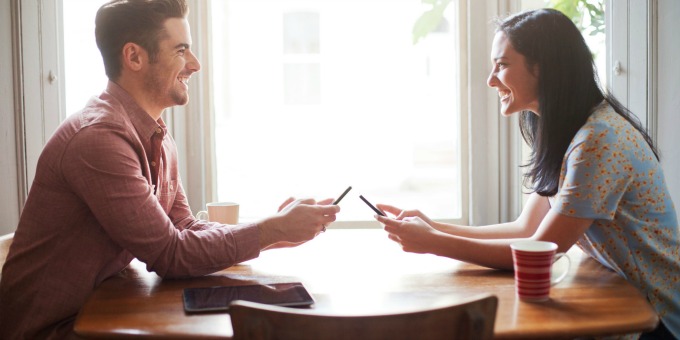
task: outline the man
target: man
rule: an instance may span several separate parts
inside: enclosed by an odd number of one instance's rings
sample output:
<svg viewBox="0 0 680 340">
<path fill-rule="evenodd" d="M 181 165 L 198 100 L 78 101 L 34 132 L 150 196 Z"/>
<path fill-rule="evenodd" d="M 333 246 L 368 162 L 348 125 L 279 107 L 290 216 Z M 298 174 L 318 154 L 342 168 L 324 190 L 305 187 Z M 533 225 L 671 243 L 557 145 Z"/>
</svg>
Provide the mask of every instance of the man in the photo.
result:
<svg viewBox="0 0 680 340">
<path fill-rule="evenodd" d="M 185 0 L 115 0 L 101 7 L 96 16 L 96 40 L 102 54 L 109 82 L 105 91 L 98 97 L 91 100 L 82 111 L 68 118 L 47 143 L 38 162 L 37 171 L 4 268 L 0 288 L 0 339 L 64 338 L 71 336 L 75 316 L 87 297 L 101 282 L 122 270 L 134 257 L 145 263 L 148 269 L 165 278 L 205 275 L 258 256 L 261 249 L 298 244 L 313 238 L 334 220 L 339 208 L 328 201 L 288 200 L 278 214 L 255 223 L 229 226 L 197 220 L 192 215 L 183 191 L 178 169 L 176 147 L 161 118 L 164 108 L 188 103 L 188 81 L 201 67 L 192 50 Z"/>
</svg>

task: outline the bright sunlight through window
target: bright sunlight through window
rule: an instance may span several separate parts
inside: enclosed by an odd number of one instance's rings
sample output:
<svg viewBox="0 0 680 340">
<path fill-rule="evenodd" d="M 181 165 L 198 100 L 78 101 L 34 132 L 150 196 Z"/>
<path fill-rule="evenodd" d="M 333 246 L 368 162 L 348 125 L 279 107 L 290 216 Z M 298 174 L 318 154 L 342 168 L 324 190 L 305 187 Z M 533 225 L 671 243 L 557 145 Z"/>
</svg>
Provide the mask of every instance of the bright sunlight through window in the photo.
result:
<svg viewBox="0 0 680 340">
<path fill-rule="evenodd" d="M 386 203 L 405 208 L 419 208 L 433 218 L 452 219 L 461 217 L 460 133 L 457 66 L 459 50 L 456 45 L 456 18 L 447 14 L 441 26 L 415 45 L 412 36 L 413 23 L 427 8 L 420 0 L 294 0 L 213 0 L 212 5 L 212 70 L 214 93 L 218 194 L 220 200 L 239 201 L 243 218 L 270 215 L 288 196 L 321 198 L 336 197 L 350 184 L 354 188 L 340 204 L 343 210 L 338 218 L 344 220 L 372 220 L 373 212 L 358 199 L 360 193 L 374 203 Z"/>
<path fill-rule="evenodd" d="M 66 115 L 71 115 L 82 109 L 90 98 L 99 95 L 105 88 L 108 80 L 105 74 L 102 58 L 95 41 L 95 16 L 98 9 L 107 0 L 63 0 L 64 57 L 65 75 L 65 89 Z"/>
</svg>

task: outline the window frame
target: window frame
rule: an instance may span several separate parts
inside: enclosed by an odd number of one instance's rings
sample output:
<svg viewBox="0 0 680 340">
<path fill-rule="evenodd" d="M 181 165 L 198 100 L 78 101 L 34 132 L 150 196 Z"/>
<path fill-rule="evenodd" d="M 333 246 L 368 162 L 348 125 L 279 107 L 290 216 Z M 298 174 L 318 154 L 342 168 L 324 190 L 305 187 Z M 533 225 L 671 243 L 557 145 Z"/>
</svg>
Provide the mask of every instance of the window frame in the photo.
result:
<svg viewBox="0 0 680 340">
<path fill-rule="evenodd" d="M 11 0 L 13 62 L 14 104 L 17 162 L 18 202 L 20 211 L 22 210 L 33 180 L 38 159 L 46 142 L 65 117 L 64 110 L 64 72 L 64 68 L 61 51 L 63 47 L 62 0 L 45 1 Z"/>
<path fill-rule="evenodd" d="M 651 138 L 656 143 L 657 139 L 658 103 L 657 86 L 658 80 L 657 67 L 658 35 L 657 28 L 658 6 L 657 1 L 606 0 L 605 22 L 605 30 L 607 38 L 607 76 L 610 92 L 625 106 L 638 117 L 643 125 L 647 128 Z"/>
<path fill-rule="evenodd" d="M 506 222 L 516 219 L 521 211 L 522 201 L 521 150 L 522 144 L 516 115 L 509 117 L 500 117 L 498 94 L 486 84 L 490 69 L 490 43 L 493 38 L 495 29 L 491 24 L 483 25 L 474 24 L 479 22 L 489 23 L 489 19 L 516 12 L 521 8 L 519 0 L 501 0 L 494 2 L 467 0 L 462 2 L 466 5 L 467 21 L 466 30 L 468 78 L 466 82 L 467 93 L 466 116 L 468 120 L 469 168 L 468 209 L 468 225 L 485 225 Z"/>
<path fill-rule="evenodd" d="M 471 189 L 468 177 L 470 165 L 469 148 L 470 143 L 469 120 L 468 116 L 475 116 L 466 106 L 468 94 L 465 90 L 470 86 L 483 85 L 483 89 L 487 89 L 485 76 L 475 80 L 473 85 L 468 82 L 466 60 L 478 60 L 477 56 L 469 58 L 465 53 L 461 53 L 458 67 L 461 78 L 458 86 L 460 90 L 458 101 L 461 118 L 461 204 L 462 217 L 458 219 L 436 219 L 441 222 L 460 224 L 468 224 L 470 220 L 470 192 L 480 193 Z M 457 37 L 459 45 L 463 51 L 467 51 L 468 31 L 467 9 L 469 0 L 453 0 L 450 5 L 460 18 Z M 191 10 L 189 19 L 193 30 L 198 21 L 191 17 L 191 13 L 202 12 L 198 15 L 203 18 L 201 24 L 203 31 L 199 41 L 209 41 L 209 20 L 210 7 L 209 2 L 197 0 L 188 0 Z M 347 221 L 340 220 L 331 224 L 329 228 L 345 229 L 350 228 L 380 227 L 379 223 L 373 220 Z M 212 172 L 212 176 L 202 178 L 206 186 L 211 188 L 213 195 L 207 202 L 217 200 L 216 193 L 215 164 L 205 164 Z M 201 51 L 205 53 L 197 56 L 202 60 L 204 69 L 212 69 L 207 58 L 211 54 L 209 46 Z M 213 124 L 203 125 L 202 135 L 214 136 Z M 478 207 L 478 216 L 485 216 L 489 213 L 489 209 L 486 205 Z M 197 211 L 204 205 L 205 201 L 198 205 L 191 204 L 192 208 Z M 211 122 L 215 120 L 215 113 L 211 104 L 210 110 Z M 489 184 L 489 180 L 479 176 L 478 183 Z M 215 161 L 214 145 L 208 158 Z M 201 77 L 211 78 L 212 73 L 201 72 Z M 485 168 L 498 169 L 498 166 L 481 165 Z M 486 164 L 487 159 L 479 158 L 478 163 Z M 488 60 L 488 51 L 485 50 L 483 60 Z M 198 32 L 192 31 L 195 44 Z M 497 104 L 497 97 L 493 96 L 491 102 Z M 497 215 L 495 213 L 490 221 L 496 221 Z M 483 196 L 488 197 L 498 193 L 493 192 Z M 488 69 L 488 63 L 482 66 L 484 70 Z M 485 135 L 489 133 L 485 131 L 478 134 Z M 495 158 L 491 161 L 497 162 L 499 158 Z M 483 203 L 487 198 L 481 198 Z M 206 83 L 212 83 L 208 79 Z M 497 116 L 497 112 L 492 115 Z M 198 173 L 194 173 L 194 178 Z M 497 197 L 494 201 L 498 201 Z"/>
<path fill-rule="evenodd" d="M 451 4 L 461 15 L 460 39 L 461 53 L 460 99 L 462 135 L 463 219 L 449 222 L 477 225 L 513 220 L 520 213 L 522 198 L 520 166 L 521 145 L 516 118 L 503 118 L 499 116 L 497 94 L 485 84 L 489 69 L 488 57 L 494 27 L 474 23 L 488 22 L 490 18 L 519 10 L 519 0 L 501 0 L 494 2 L 467 0 L 454 0 Z M 62 0 L 50 1 L 11 0 L 13 61 L 14 69 L 14 101 L 17 149 L 17 180 L 19 188 L 19 210 L 22 210 L 42 147 L 65 116 L 62 49 L 63 45 Z M 166 110 L 164 117 L 177 143 L 180 156 L 180 171 L 190 205 L 197 211 L 208 202 L 216 200 L 213 125 L 214 111 L 209 100 L 212 96 L 210 82 L 209 36 L 209 3 L 198 0 L 188 0 L 195 53 L 203 63 L 203 71 L 190 82 L 192 99 L 187 106 Z M 612 92 L 626 105 L 635 111 L 656 139 L 656 84 L 657 80 L 656 59 L 656 1 L 646 2 L 627 1 L 622 3 L 607 0 L 607 14 L 608 58 L 608 72 L 613 72 L 611 60 L 625 60 L 624 71 L 612 86 Z M 355 227 L 351 224 L 336 223 L 336 227 Z M 618 10 L 627 12 L 625 16 L 613 14 Z M 617 40 L 609 39 L 613 32 L 617 33 Z M 642 83 L 641 91 L 635 87 Z"/>
</svg>

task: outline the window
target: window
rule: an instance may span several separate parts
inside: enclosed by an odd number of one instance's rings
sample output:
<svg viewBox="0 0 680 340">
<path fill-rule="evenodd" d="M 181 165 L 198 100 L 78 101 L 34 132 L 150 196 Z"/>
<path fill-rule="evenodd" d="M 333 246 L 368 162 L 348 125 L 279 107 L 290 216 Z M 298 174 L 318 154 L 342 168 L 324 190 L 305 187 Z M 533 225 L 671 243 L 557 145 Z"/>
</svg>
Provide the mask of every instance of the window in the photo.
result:
<svg viewBox="0 0 680 340">
<path fill-rule="evenodd" d="M 283 14 L 283 52 L 284 56 L 283 75 L 284 105 L 319 105 L 321 87 L 319 53 L 319 14 L 315 12 L 293 12 Z"/>
<path fill-rule="evenodd" d="M 496 223 L 516 217 L 520 206 L 514 202 L 522 199 L 513 186 L 521 176 L 506 169 L 516 169 L 521 160 L 514 150 L 519 150 L 519 137 L 509 125 L 497 116 L 497 96 L 484 85 L 488 72 L 489 45 L 493 35 L 489 22 L 490 18 L 517 11 L 531 0 L 513 1 L 506 0 L 497 2 L 452 0 L 444 16 L 446 22 L 435 30 L 443 34 L 432 33 L 427 40 L 411 46 L 422 57 L 427 52 L 431 62 L 424 63 L 429 70 L 442 69 L 431 50 L 452 45 L 459 49 L 448 58 L 443 54 L 439 54 L 445 65 L 460 63 L 461 74 L 452 71 L 455 77 L 460 76 L 457 91 L 450 92 L 443 86 L 408 85 L 417 90 L 411 93 L 426 92 L 431 88 L 441 89 L 459 108 L 460 114 L 453 117 L 453 128 L 447 130 L 454 143 L 430 151 L 453 149 L 454 153 L 445 152 L 449 156 L 453 155 L 452 168 L 460 171 L 452 180 L 463 184 L 443 185 L 437 180 L 429 183 L 442 191 L 436 191 L 444 200 L 430 199 L 421 195 L 400 195 L 398 199 L 383 198 L 379 193 L 394 193 L 401 188 L 387 188 L 375 185 L 386 182 L 381 176 L 394 176 L 394 169 L 373 169 L 376 163 L 392 161 L 374 144 L 374 140 L 390 138 L 395 130 L 391 125 L 407 117 L 396 115 L 400 111 L 391 112 L 391 121 L 384 121 L 367 114 L 362 123 L 345 132 L 342 139 L 336 140 L 328 133 L 323 140 L 309 134 L 301 145 L 279 141 L 282 152 L 291 147 L 304 148 L 322 143 L 333 153 L 332 165 L 322 159 L 316 162 L 318 168 L 304 168 L 312 178 L 305 188 L 298 190 L 296 178 L 278 183 L 286 187 L 278 192 L 258 184 L 249 187 L 253 198 L 259 194 L 265 198 L 289 195 L 336 196 L 349 181 L 355 187 L 354 194 L 360 191 L 374 201 L 393 202 L 404 207 L 416 207 L 428 212 L 462 206 L 460 215 L 463 223 L 480 224 Z M 80 109 L 88 97 L 99 94 L 99 81 L 95 80 L 83 92 L 81 99 L 69 99 L 65 106 L 62 95 L 71 96 L 81 91 L 72 89 L 72 81 L 79 71 L 98 78 L 104 71 L 97 71 L 97 66 L 78 67 L 70 66 L 68 72 L 64 72 L 63 65 L 84 65 L 88 62 L 102 59 L 97 55 L 85 53 L 85 49 L 96 51 L 93 36 L 87 32 L 94 18 L 97 5 L 104 0 L 61 0 L 56 2 L 26 1 L 11 14 L 22 17 L 16 26 L 16 37 L 20 37 L 21 47 L 15 54 L 22 67 L 17 71 L 22 81 L 14 81 L 14 101 L 32 98 L 16 109 L 19 121 L 24 122 L 17 132 L 17 181 L 19 189 L 17 205 L 21 208 L 33 178 L 33 172 L 42 147 L 63 117 L 62 112 L 72 113 Z M 667 18 L 655 2 L 621 1 L 604 0 L 607 10 L 605 14 L 606 22 L 607 83 L 617 97 L 648 124 L 652 137 L 656 139 L 657 118 L 657 91 L 657 83 L 666 74 L 657 70 L 657 57 L 662 66 L 671 52 L 657 56 L 657 21 L 667 23 L 673 20 L 657 20 Z M 186 115 L 182 107 L 167 111 L 169 125 L 178 144 L 181 159 L 185 157 L 192 161 L 181 161 L 180 167 L 185 189 L 196 212 L 208 200 L 217 199 L 212 195 L 213 185 L 203 184 L 211 182 L 211 163 L 212 152 L 203 152 L 209 138 L 198 142 L 198 147 L 191 144 L 205 134 L 203 121 L 195 122 L 194 118 L 208 112 L 200 107 Z M 296 104 L 299 108 L 316 106 L 325 107 L 329 106 L 328 66 L 324 58 L 333 51 L 325 42 L 328 16 L 342 19 L 350 32 L 357 32 L 356 26 L 362 22 L 366 32 L 382 32 L 381 27 L 395 21 L 383 19 L 402 12 L 394 10 L 406 2 L 402 1 L 383 1 L 383 10 L 369 21 L 363 7 L 349 16 L 347 11 L 327 12 L 300 0 L 298 8 L 285 13 L 318 13 L 319 37 L 318 104 Z M 211 43 L 203 43 L 209 35 L 226 37 L 225 32 L 209 32 L 222 27 L 216 22 L 209 26 L 209 14 L 230 10 L 231 3 L 221 4 L 217 1 L 188 0 L 192 9 L 190 19 L 196 47 L 208 48 Z M 223 96 L 229 89 L 223 85 L 237 86 L 233 81 L 226 81 L 225 70 L 233 71 L 237 64 L 233 54 L 223 62 L 209 63 L 205 53 L 201 57 L 204 64 L 203 71 L 191 85 L 193 99 L 190 104 L 211 102 L 197 99 L 210 98 L 212 94 L 205 90 L 209 81 L 202 82 L 200 77 L 217 77 L 222 83 L 221 91 L 215 96 Z M 370 155 L 352 155 L 354 163 L 335 165 L 348 158 L 344 153 L 337 153 L 338 146 L 349 139 L 365 139 L 375 151 Z M 361 44 L 362 38 L 352 41 L 355 54 L 362 55 L 372 47 L 392 40 L 385 34 L 381 39 Z M 427 99 L 410 109 L 408 117 L 421 117 L 428 107 L 436 106 Z M 222 107 L 214 113 L 224 122 L 233 111 L 230 101 L 220 100 Z M 74 30 L 67 27 L 84 23 L 85 38 L 79 42 L 71 38 Z M 222 183 L 221 199 L 238 198 L 236 190 Z M 355 100 L 364 113 L 375 111 L 386 112 L 387 105 L 369 107 Z M 255 10 L 266 12 L 278 7 L 275 1 L 256 1 L 263 6 Z M 283 54 L 279 66 L 279 77 L 275 79 L 268 73 L 268 82 L 276 81 L 279 88 L 283 82 Z M 241 158 L 222 152 L 221 158 L 233 157 L 234 162 L 248 163 L 256 153 L 247 153 L 248 158 Z M 298 117 L 313 111 L 315 119 L 327 115 L 329 111 L 313 110 L 296 110 Z M 355 207 L 347 207 L 352 200 L 343 203 L 343 219 L 352 208 L 357 212 L 368 209 L 359 204 Z M 371 87 L 364 77 L 358 77 L 354 85 L 360 89 Z M 246 30 L 259 31 L 262 17 L 258 16 Z M 255 204 L 265 209 L 280 202 L 281 198 Z M 373 179 L 360 171 L 379 177 L 377 181 L 368 181 L 376 190 L 368 192 L 366 178 Z M 432 123 L 434 133 L 448 128 L 447 122 L 441 120 L 442 124 Z M 374 9 L 378 1 L 355 2 L 346 1 L 350 8 L 364 2 Z M 667 24 L 658 28 L 661 32 L 659 40 L 671 34 Z M 293 167 L 289 156 L 284 164 L 273 162 L 273 167 Z M 410 4 L 416 13 L 424 11 L 428 5 Z M 436 174 L 451 173 L 442 166 L 429 170 Z M 307 151 L 308 158 L 317 160 L 319 153 Z M 338 169 L 333 166 L 350 168 L 337 177 Z M 387 74 L 397 83 L 399 74 L 395 72 Z M 423 119 L 405 120 L 409 123 L 421 123 L 430 117 Z M 352 70 L 344 62 L 342 71 L 349 74 Z M 674 163 L 673 156 L 666 152 L 666 162 Z M 220 57 L 219 50 L 225 50 L 224 46 L 217 49 L 211 57 Z M 299 63 L 313 54 L 295 57 Z M 432 208 L 431 202 L 442 203 L 443 208 Z M 416 15 L 403 20 L 411 26 Z M 613 72 L 617 61 L 621 64 L 620 72 Z M 260 131 L 255 130 L 251 136 L 262 138 Z M 539 6 L 547 5 L 542 0 L 532 1 Z M 344 128 L 332 121 L 333 130 Z M 252 86 L 247 82 L 238 84 L 239 88 Z M 276 35 L 283 36 L 282 22 Z M 317 172 L 323 173 L 321 180 L 314 179 Z M 300 121 L 287 121 L 286 126 L 294 125 Z M 413 131 L 428 130 L 414 125 Z M 377 65 L 376 71 L 383 70 L 384 65 Z M 412 141 L 421 141 L 412 136 L 406 136 Z M 223 22 L 228 15 L 217 16 Z M 280 8 L 277 18 L 284 18 Z M 348 62 L 356 59 L 349 53 Z M 378 88 L 376 96 L 386 90 Z M 448 42 L 444 44 L 433 43 L 438 40 Z M 249 69 L 257 75 L 260 69 Z M 410 33 L 403 29 L 399 36 Z M 254 33 L 251 40 L 259 43 Z M 261 53 L 251 55 L 262 59 Z M 335 173 L 325 173 L 330 167 Z M 272 85 L 261 81 L 263 87 Z M 277 53 L 284 53 L 281 45 Z M 362 163 L 362 159 L 369 159 L 369 163 Z M 64 89 L 64 78 L 69 81 Z M 448 0 L 435 2 L 449 4 Z M 420 157 L 420 163 L 429 158 Z M 463 128 L 456 130 L 458 122 Z M 365 218 L 365 212 L 361 212 L 361 219 Z M 502 157 L 507 153 L 509 161 Z M 397 64 L 404 67 L 401 59 Z M 209 10 L 212 4 L 216 11 Z M 65 54 L 65 50 L 76 53 Z M 425 74 L 447 74 L 431 72 Z M 269 126 L 277 122 L 268 121 Z M 385 64 L 393 62 L 388 58 Z M 380 125 L 373 125 L 377 119 Z M 402 153 L 408 156 L 410 150 Z M 414 160 L 415 151 L 410 158 Z M 349 89 L 358 92 L 354 87 Z"/>
<path fill-rule="evenodd" d="M 82 109 L 92 96 L 97 96 L 105 89 L 107 82 L 101 55 L 96 45 L 94 32 L 95 26 L 94 21 L 97 10 L 107 0 L 63 0 L 64 57 L 65 81 L 65 112 L 67 116 L 75 113 Z"/>
<path fill-rule="evenodd" d="M 417 208 L 438 219 L 458 219 L 462 218 L 461 139 L 458 62 L 460 49 L 457 45 L 457 18 L 448 10 L 444 15 L 445 23 L 417 43 L 413 43 L 412 30 L 416 19 L 429 8 L 416 0 L 373 0 L 355 1 L 333 0 L 215 0 L 210 3 L 212 63 L 210 73 L 214 87 L 216 175 L 218 200 L 240 201 L 243 218 L 269 216 L 288 196 L 323 198 L 338 196 L 349 184 L 354 188 L 343 201 L 341 219 L 349 221 L 370 220 L 373 213 L 357 198 L 360 193 L 373 202 L 389 203 L 405 208 Z"/>
</svg>

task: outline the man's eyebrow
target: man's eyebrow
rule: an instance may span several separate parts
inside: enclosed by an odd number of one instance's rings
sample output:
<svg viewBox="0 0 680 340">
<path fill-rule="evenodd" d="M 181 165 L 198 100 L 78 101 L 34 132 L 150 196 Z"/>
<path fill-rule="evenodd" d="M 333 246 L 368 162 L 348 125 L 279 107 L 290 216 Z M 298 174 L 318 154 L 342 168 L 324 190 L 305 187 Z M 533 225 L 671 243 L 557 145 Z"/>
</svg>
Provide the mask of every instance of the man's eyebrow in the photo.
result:
<svg viewBox="0 0 680 340">
<path fill-rule="evenodd" d="M 502 55 L 494 58 L 493 57 L 493 61 L 497 61 L 505 59 L 509 59 L 505 56 Z"/>
<path fill-rule="evenodd" d="M 190 45 L 186 43 L 182 43 L 178 44 L 173 48 L 178 49 L 182 48 L 186 49 L 189 49 L 190 47 Z"/>
</svg>

